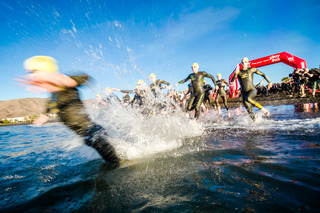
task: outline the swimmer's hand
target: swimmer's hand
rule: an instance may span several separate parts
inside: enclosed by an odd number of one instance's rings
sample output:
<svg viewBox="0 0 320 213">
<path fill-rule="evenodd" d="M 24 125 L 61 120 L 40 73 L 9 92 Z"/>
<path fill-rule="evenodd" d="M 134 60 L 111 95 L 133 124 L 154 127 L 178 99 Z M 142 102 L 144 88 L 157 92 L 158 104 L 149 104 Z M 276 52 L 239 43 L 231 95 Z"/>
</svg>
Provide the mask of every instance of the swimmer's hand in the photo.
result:
<svg viewBox="0 0 320 213">
<path fill-rule="evenodd" d="M 36 125 L 36 126 L 40 126 L 41 125 L 49 120 L 49 117 L 43 114 L 42 114 L 32 123 Z"/>
<path fill-rule="evenodd" d="M 179 84 L 180 83 L 177 83 L 173 86 L 177 87 Z"/>
<path fill-rule="evenodd" d="M 21 79 L 15 79 L 18 81 L 22 83 L 30 85 L 44 89 L 47 91 L 52 93 L 60 91 L 64 87 L 74 87 L 78 86 L 77 82 L 71 78 L 62 74 L 58 73 L 54 73 L 42 71 L 37 71 L 26 76 Z"/>
</svg>

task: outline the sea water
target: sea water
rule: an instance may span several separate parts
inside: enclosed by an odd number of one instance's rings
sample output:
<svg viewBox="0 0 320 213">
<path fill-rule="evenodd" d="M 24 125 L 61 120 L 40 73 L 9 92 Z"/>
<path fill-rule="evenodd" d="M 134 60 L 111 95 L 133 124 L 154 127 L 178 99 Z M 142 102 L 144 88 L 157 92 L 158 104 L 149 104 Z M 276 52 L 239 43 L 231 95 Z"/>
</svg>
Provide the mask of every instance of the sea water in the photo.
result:
<svg viewBox="0 0 320 213">
<path fill-rule="evenodd" d="M 258 121 L 252 122 L 242 107 L 231 111 L 232 118 L 227 118 L 225 110 L 219 117 L 216 111 L 205 112 L 198 122 L 189 119 L 183 112 L 146 116 L 130 108 L 115 108 L 113 113 L 101 113 L 98 120 L 91 111 L 92 118 L 108 131 L 110 141 L 122 158 L 131 163 L 116 169 L 105 163 L 96 151 L 83 144 L 83 140 L 60 123 L 49 123 L 39 127 L 32 125 L 0 127 L 0 186 L 1 190 L 0 201 L 0 212 L 159 212 L 315 212 L 319 211 L 320 175 L 319 165 L 320 151 L 320 112 L 317 104 L 301 105 L 268 106 L 272 116 L 266 119 L 260 111 L 254 110 Z"/>
</svg>

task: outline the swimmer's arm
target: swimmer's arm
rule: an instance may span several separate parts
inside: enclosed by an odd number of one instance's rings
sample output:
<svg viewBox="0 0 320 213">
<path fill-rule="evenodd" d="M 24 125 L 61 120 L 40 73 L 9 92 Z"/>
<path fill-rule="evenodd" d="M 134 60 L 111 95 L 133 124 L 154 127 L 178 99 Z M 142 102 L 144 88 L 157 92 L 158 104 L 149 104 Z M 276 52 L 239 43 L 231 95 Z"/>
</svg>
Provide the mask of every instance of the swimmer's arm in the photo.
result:
<svg viewBox="0 0 320 213">
<path fill-rule="evenodd" d="M 216 85 L 217 85 L 216 82 L 215 78 L 213 78 L 215 77 L 210 74 L 204 71 L 203 72 L 204 77 L 211 78 L 212 82 Z"/>
<path fill-rule="evenodd" d="M 69 79 L 68 82 L 66 78 L 65 81 L 66 79 L 65 84 L 66 84 L 70 85 L 65 87 L 73 87 L 79 86 L 84 84 L 89 80 L 89 76 L 87 75 L 82 75 L 80 76 L 70 76 L 71 79 L 76 82 L 76 86 L 75 85 L 73 81 L 72 83 Z"/>
<path fill-rule="evenodd" d="M 254 71 L 255 73 L 260 75 L 264 77 L 264 78 L 268 83 L 267 89 L 269 90 L 272 86 L 272 84 L 268 77 L 263 73 L 257 69 L 255 68 L 254 67 L 255 70 Z"/>
<path fill-rule="evenodd" d="M 232 78 L 231 81 L 232 82 L 237 78 L 239 73 L 240 73 L 240 68 L 239 64 L 238 64 L 234 73 L 235 73 Z"/>
<path fill-rule="evenodd" d="M 162 84 L 166 84 L 167 86 L 168 87 L 164 87 L 167 88 L 169 90 L 171 90 L 171 86 L 169 82 L 162 80 L 161 81 Z"/>
<path fill-rule="evenodd" d="M 59 73 L 54 73 L 39 71 L 36 72 L 32 73 L 21 79 L 16 79 L 16 80 L 21 82 L 22 83 L 42 88 L 51 93 L 57 92 L 61 90 L 61 88 L 66 87 L 75 87 L 79 85 L 76 81 L 69 77 Z"/>
<path fill-rule="evenodd" d="M 77 86 L 82 84 L 88 80 L 88 76 L 86 77 L 79 76 L 74 76 L 70 77 L 59 73 L 55 73 L 45 72 L 40 71 L 38 72 L 37 72 L 30 74 L 30 77 L 34 79 L 36 82 L 43 83 L 51 84 L 58 87 L 77 87 Z"/>
<path fill-rule="evenodd" d="M 137 91 L 135 90 L 119 90 L 119 92 L 126 93 L 135 93 Z"/>
<path fill-rule="evenodd" d="M 224 78 L 224 82 L 229 88 L 230 85 Z"/>
<path fill-rule="evenodd" d="M 263 77 L 268 83 L 269 85 L 271 83 L 268 77 L 263 73 L 257 69 L 255 68 L 253 68 L 255 73 L 259 75 L 263 76 Z"/>
<path fill-rule="evenodd" d="M 133 90 L 122 90 L 115 88 L 111 88 L 112 91 L 116 91 L 124 93 L 134 93 L 137 91 Z"/>
<path fill-rule="evenodd" d="M 165 85 L 170 86 L 170 83 L 166 81 L 163 80 L 159 81 L 163 84 L 167 84 Z"/>
<path fill-rule="evenodd" d="M 214 77 L 215 76 L 213 76 L 210 74 L 206 72 L 203 72 L 203 75 L 206 77 L 211 78 L 211 79 L 215 86 L 215 89 L 218 90 L 219 88 L 217 85 L 216 81 Z"/>
<path fill-rule="evenodd" d="M 174 85 L 175 87 L 179 85 L 180 84 L 184 83 L 189 80 L 191 75 L 188 76 L 188 77 L 180 81 Z"/>
<path fill-rule="evenodd" d="M 35 120 L 34 120 L 33 124 L 37 125 L 38 126 L 39 126 L 48 121 L 49 119 L 49 117 L 43 114 L 42 114 Z"/>
</svg>

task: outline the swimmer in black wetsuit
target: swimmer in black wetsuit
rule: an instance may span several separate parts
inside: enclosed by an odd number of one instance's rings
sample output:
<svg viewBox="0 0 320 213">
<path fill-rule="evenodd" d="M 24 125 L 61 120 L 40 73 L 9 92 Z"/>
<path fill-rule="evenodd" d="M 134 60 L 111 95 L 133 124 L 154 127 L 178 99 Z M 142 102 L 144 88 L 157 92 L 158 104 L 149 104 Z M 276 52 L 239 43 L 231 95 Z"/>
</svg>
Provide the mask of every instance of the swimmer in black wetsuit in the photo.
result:
<svg viewBox="0 0 320 213">
<path fill-rule="evenodd" d="M 197 121 L 200 115 L 200 109 L 202 102 L 203 104 L 204 96 L 204 92 L 203 85 L 204 77 L 206 77 L 211 78 L 214 84 L 216 85 L 216 83 L 215 78 L 211 75 L 204 71 L 198 71 L 199 67 L 200 66 L 196 63 L 195 62 L 192 66 L 193 73 L 183 80 L 182 80 L 175 84 L 175 87 L 180 84 L 184 83 L 190 79 L 194 90 L 194 95 L 190 97 L 190 98 L 186 111 L 191 111 L 194 107 L 195 109 L 195 117 Z"/>
<path fill-rule="evenodd" d="M 108 141 L 107 139 L 108 135 L 103 127 L 93 122 L 86 113 L 85 107 L 80 99 L 77 87 L 78 87 L 84 84 L 88 81 L 89 77 L 88 75 L 74 76 L 67 76 L 57 72 L 58 68 L 55 59 L 47 56 L 35 56 L 28 59 L 24 62 L 24 66 L 27 71 L 32 72 L 26 78 L 18 81 L 23 83 L 42 88 L 52 93 L 53 97 L 48 106 L 46 114 L 52 111 L 57 111 L 60 118 L 63 123 L 77 134 L 84 138 L 86 145 L 90 146 L 97 150 L 99 154 L 103 157 L 105 161 L 118 164 L 119 163 L 119 159 L 116 154 L 114 149 Z M 49 117 L 46 115 L 42 114 L 33 122 L 37 125 L 40 125 L 48 121 Z"/>
<path fill-rule="evenodd" d="M 107 101 L 106 102 L 105 98 L 102 97 L 101 93 L 98 93 L 96 96 L 96 106 L 94 106 L 98 109 L 102 109 L 107 106 L 108 106 Z"/>
<path fill-rule="evenodd" d="M 105 98 L 108 104 L 111 105 L 116 103 L 120 103 L 122 101 L 111 91 L 113 90 L 109 87 L 106 87 L 104 91 Z"/>
<path fill-rule="evenodd" d="M 130 102 L 133 107 L 134 102 L 137 101 L 140 108 L 141 107 L 145 104 L 145 101 L 147 93 L 146 87 L 143 80 L 139 80 L 137 83 L 136 89 L 132 90 L 122 90 L 114 88 L 110 89 L 116 91 L 118 91 L 124 93 L 133 93 L 135 94 L 133 100 Z"/>
<path fill-rule="evenodd" d="M 150 85 L 151 90 L 155 97 L 157 97 L 157 94 L 161 92 L 161 88 L 162 89 L 168 88 L 166 89 L 171 90 L 171 86 L 169 82 L 159 79 L 156 79 L 156 75 L 153 73 L 151 73 L 150 76 L 150 78 L 152 82 Z M 164 87 L 161 85 L 164 84 L 168 86 Z"/>
<path fill-rule="evenodd" d="M 266 75 L 258 70 L 259 69 L 249 67 L 249 61 L 246 57 L 242 59 L 242 69 L 240 70 L 238 65 L 235 72 L 236 72 L 231 81 L 232 82 L 238 77 L 241 87 L 241 94 L 243 99 L 243 103 L 253 121 L 255 121 L 255 116 L 253 112 L 252 111 L 252 104 L 260 109 L 269 117 L 270 113 L 267 109 L 264 108 L 258 103 L 253 100 L 257 93 L 257 91 L 254 85 L 253 84 L 253 75 L 254 73 L 260 75 L 264 77 L 268 83 L 268 90 L 271 88 L 272 84 Z"/>
<path fill-rule="evenodd" d="M 205 96 L 204 97 L 203 103 L 206 109 L 208 110 L 207 103 L 208 101 L 208 105 L 213 105 L 211 98 L 211 95 L 210 95 L 213 89 L 209 83 L 208 85 L 204 79 L 204 83 L 203 87 Z"/>
<path fill-rule="evenodd" d="M 127 106 L 129 104 L 130 100 L 130 96 L 126 93 L 124 93 L 124 96 L 123 96 L 121 101 L 123 105 L 123 106 Z"/>
<path fill-rule="evenodd" d="M 217 76 L 218 80 L 217 81 L 218 90 L 217 91 L 217 95 L 215 101 L 216 104 L 218 108 L 218 112 L 219 116 L 222 112 L 221 113 L 221 108 L 219 104 L 219 99 L 222 98 L 223 100 L 224 105 L 227 110 L 228 116 L 229 117 L 230 117 L 229 108 L 227 104 L 227 96 L 224 88 L 225 86 L 229 86 L 229 84 L 226 80 L 221 78 L 221 74 L 219 73 Z"/>
</svg>

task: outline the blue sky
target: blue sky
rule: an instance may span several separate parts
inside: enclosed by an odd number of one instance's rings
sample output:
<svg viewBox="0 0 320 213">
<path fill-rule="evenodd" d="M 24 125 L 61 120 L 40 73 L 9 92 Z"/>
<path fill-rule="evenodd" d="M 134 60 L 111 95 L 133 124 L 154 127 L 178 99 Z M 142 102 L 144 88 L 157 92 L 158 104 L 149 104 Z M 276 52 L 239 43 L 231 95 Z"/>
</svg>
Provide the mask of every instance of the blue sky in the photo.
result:
<svg viewBox="0 0 320 213">
<path fill-rule="evenodd" d="M 284 51 L 305 59 L 309 68 L 319 67 L 320 61 L 320 23 L 319 19 L 320 9 L 320 0 L 295 0 L 291 1 L 261 0 L 230 0 L 223 1 L 197 0 L 193 1 L 183 0 L 150 0 L 146 1 L 130 0 L 32 0 L 0 1 L 0 54 L 1 58 L 0 69 L 0 100 L 6 100 L 31 97 L 48 97 L 47 93 L 28 93 L 13 80 L 19 76 L 24 75 L 23 60 L 35 55 L 48 55 L 57 59 L 61 73 L 72 74 L 83 72 L 90 74 L 95 80 L 82 91 L 84 100 L 92 98 L 106 87 L 113 87 L 123 89 L 133 89 L 139 79 L 148 80 L 149 73 L 155 73 L 157 77 L 173 84 L 183 79 L 192 72 L 190 67 L 193 62 L 199 63 L 201 69 L 215 76 L 219 73 L 226 79 L 244 56 L 254 59 Z M 292 68 L 283 63 L 259 68 L 274 82 L 279 82 L 291 72 Z M 178 86 L 176 90 L 183 90 L 187 87 L 187 83 Z M 261 80 L 261 76 L 255 76 L 256 83 Z M 117 93 L 121 98 L 122 94 Z"/>
</svg>

